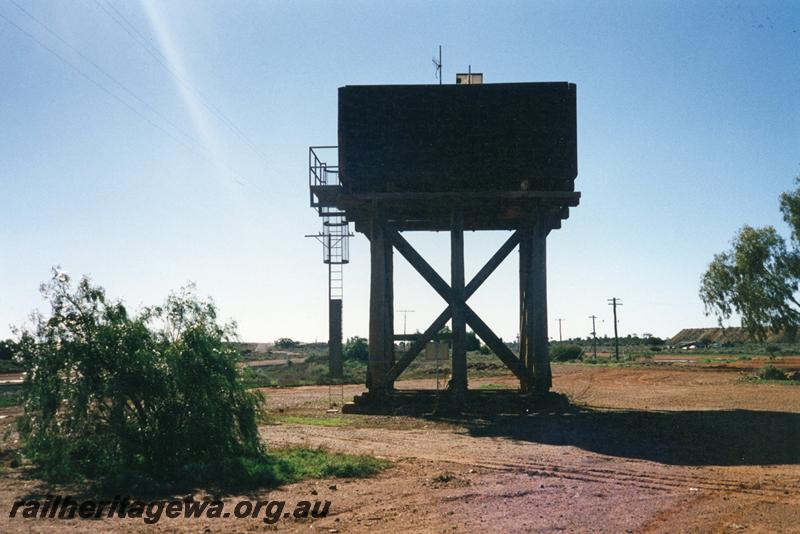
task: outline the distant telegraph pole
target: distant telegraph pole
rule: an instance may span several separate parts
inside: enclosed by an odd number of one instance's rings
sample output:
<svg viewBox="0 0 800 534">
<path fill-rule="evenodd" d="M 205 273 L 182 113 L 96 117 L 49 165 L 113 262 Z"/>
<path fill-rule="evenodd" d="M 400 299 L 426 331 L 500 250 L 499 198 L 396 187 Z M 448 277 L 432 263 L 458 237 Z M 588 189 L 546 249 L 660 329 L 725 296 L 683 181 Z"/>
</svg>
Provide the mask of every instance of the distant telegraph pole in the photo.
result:
<svg viewBox="0 0 800 534">
<path fill-rule="evenodd" d="M 558 321 L 559 327 L 559 342 L 561 342 L 563 341 L 562 336 L 562 322 L 566 319 L 558 318 L 555 320 Z"/>
<path fill-rule="evenodd" d="M 613 307 L 614 326 L 615 348 L 615 360 L 619 360 L 619 346 L 617 312 L 617 307 L 622 305 L 621 299 L 614 297 L 610 298 L 607 303 Z"/>
<path fill-rule="evenodd" d="M 403 334 L 406 335 L 407 318 L 407 314 L 409 313 L 413 313 L 416 311 L 414 310 L 398 310 L 398 313 L 403 313 L 404 317 L 404 323 Z"/>
<path fill-rule="evenodd" d="M 589 316 L 589 318 L 592 319 L 592 329 L 591 334 L 593 337 L 593 344 L 592 342 L 593 350 L 593 356 L 596 360 L 597 356 L 597 344 L 596 327 L 596 323 L 595 323 L 597 316 L 593 315 Z"/>
</svg>

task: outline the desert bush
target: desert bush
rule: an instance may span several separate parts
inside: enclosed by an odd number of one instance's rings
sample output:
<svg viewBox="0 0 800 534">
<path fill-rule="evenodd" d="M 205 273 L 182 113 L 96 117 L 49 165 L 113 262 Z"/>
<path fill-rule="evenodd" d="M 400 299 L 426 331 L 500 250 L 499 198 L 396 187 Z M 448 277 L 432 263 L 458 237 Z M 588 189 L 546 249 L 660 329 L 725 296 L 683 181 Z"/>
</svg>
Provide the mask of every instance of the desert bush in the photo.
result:
<svg viewBox="0 0 800 534">
<path fill-rule="evenodd" d="M 368 341 L 364 337 L 355 336 L 354 337 L 348 338 L 343 349 L 343 354 L 346 359 L 362 361 L 366 362 L 368 360 L 369 352 Z"/>
<path fill-rule="evenodd" d="M 69 276 L 54 269 L 52 279 L 41 288 L 53 311 L 49 319 L 34 313 L 32 328 L 20 330 L 16 353 L 26 372 L 21 396 L 24 412 L 18 423 L 25 455 L 38 465 L 43 476 L 52 479 L 101 479 L 173 481 L 202 478 L 212 472 L 233 476 L 247 472 L 245 466 L 266 460 L 256 425 L 256 416 L 264 398 L 245 389 L 235 345 L 235 324 L 218 325 L 214 303 L 197 299 L 191 286 L 169 296 L 163 305 L 145 309 L 132 316 L 121 302 L 108 299 L 104 290 L 84 277 L 73 290 Z"/>
<path fill-rule="evenodd" d="M 556 361 L 571 361 L 580 358 L 583 352 L 582 348 L 576 345 L 566 344 L 558 344 L 550 347 L 550 359 Z"/>
<path fill-rule="evenodd" d="M 299 347 L 301 343 L 297 341 L 286 337 L 277 339 L 274 343 L 275 347 L 281 349 L 294 348 Z"/>
<path fill-rule="evenodd" d="M 0 361 L 10 361 L 15 351 L 15 342 L 10 339 L 6 340 L 0 340 Z"/>
<path fill-rule="evenodd" d="M 783 380 L 787 379 L 786 374 L 782 370 L 771 365 L 766 365 L 756 371 L 755 376 L 760 379 L 767 380 Z"/>
<path fill-rule="evenodd" d="M 465 344 L 467 351 L 476 351 L 480 350 L 481 344 L 479 339 L 476 334 L 472 331 L 466 331 Z"/>
</svg>

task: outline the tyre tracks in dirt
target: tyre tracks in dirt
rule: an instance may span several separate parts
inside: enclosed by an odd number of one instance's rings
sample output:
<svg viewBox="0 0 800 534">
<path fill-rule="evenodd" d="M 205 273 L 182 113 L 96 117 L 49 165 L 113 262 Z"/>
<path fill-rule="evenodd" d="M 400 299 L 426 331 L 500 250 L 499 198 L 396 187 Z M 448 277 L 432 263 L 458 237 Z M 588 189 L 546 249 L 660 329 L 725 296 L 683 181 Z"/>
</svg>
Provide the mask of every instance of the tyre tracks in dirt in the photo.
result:
<svg viewBox="0 0 800 534">
<path fill-rule="evenodd" d="M 557 446 L 536 444 L 524 445 L 507 438 L 473 437 L 449 430 L 434 429 L 423 431 L 415 430 L 355 429 L 310 427 L 302 425 L 287 425 L 283 427 L 271 427 L 266 438 L 273 444 L 295 445 L 299 443 L 321 446 L 342 452 L 373 454 L 394 460 L 402 459 L 421 460 L 507 473 L 522 473 L 534 476 L 634 487 L 662 492 L 715 492 L 780 497 L 796 495 L 800 486 L 800 474 L 769 477 L 769 467 L 764 467 L 760 473 L 754 473 L 752 465 L 744 471 L 738 467 L 707 466 L 703 467 L 674 466 L 645 461 L 597 455 L 571 446 Z M 591 465 L 599 460 L 614 467 L 599 467 Z M 570 459 L 565 462 L 565 451 Z"/>
</svg>

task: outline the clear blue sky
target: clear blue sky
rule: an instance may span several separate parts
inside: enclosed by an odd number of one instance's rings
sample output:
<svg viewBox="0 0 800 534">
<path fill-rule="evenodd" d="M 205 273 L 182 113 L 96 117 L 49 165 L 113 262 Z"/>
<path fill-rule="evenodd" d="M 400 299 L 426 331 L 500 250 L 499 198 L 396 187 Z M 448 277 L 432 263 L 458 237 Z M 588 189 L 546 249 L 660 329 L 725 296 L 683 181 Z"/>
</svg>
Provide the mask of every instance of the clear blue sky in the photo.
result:
<svg viewBox="0 0 800 534">
<path fill-rule="evenodd" d="M 15 1 L 76 50 L 44 29 L 8 0 L 0 0 L 0 336 L 4 337 L 35 308 L 46 309 L 36 289 L 54 264 L 74 275 L 87 274 L 133 307 L 158 302 L 172 289 L 194 280 L 201 295 L 213 295 L 224 316 L 238 321 L 242 339 L 268 341 L 284 336 L 306 340 L 325 339 L 327 330 L 326 273 L 318 244 L 302 237 L 320 226 L 307 201 L 307 146 L 336 143 L 337 87 L 347 84 L 436 84 L 431 58 L 443 44 L 445 82 L 468 68 L 485 73 L 485 82 L 570 81 L 578 86 L 579 172 L 576 188 L 583 192 L 582 203 L 549 239 L 550 333 L 557 335 L 556 317 L 564 318 L 564 336 L 585 336 L 590 330 L 589 314 L 600 315 L 599 334 L 612 331 L 607 297 L 621 296 L 620 332 L 670 336 L 683 327 L 712 326 L 697 295 L 700 273 L 742 224 L 782 226 L 776 200 L 800 172 L 800 2 L 781 2 L 228 2 Z M 517 331 L 516 253 L 470 301 L 499 335 L 512 340 Z M 345 335 L 367 335 L 368 251 L 364 236 L 355 237 L 345 275 Z M 398 256 L 395 309 L 410 309 L 408 329 L 424 329 L 443 303 Z M 504 238 L 503 234 L 468 234 L 466 238 L 468 278 Z M 445 234 L 412 234 L 409 239 L 446 275 L 449 242 Z M 10 24 L 9 19 L 126 103 L 127 107 Z M 155 60 L 159 56 L 182 79 L 181 83 Z M 199 91 L 221 119 L 187 86 Z M 122 84 L 116 86 L 95 64 Z"/>
</svg>

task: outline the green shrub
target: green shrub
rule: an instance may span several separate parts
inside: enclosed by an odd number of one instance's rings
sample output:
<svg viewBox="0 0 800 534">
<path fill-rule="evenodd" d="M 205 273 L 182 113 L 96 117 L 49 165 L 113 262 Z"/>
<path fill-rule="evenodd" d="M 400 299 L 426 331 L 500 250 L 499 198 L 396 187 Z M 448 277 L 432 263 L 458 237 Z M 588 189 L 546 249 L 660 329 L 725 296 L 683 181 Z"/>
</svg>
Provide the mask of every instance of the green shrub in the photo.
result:
<svg viewBox="0 0 800 534">
<path fill-rule="evenodd" d="M 294 348 L 299 347 L 301 343 L 290 338 L 283 337 L 285 338 L 280 338 L 274 342 L 275 347 L 281 349 Z"/>
<path fill-rule="evenodd" d="M 0 361 L 10 361 L 15 351 L 15 342 L 10 339 L 6 340 L 0 340 Z"/>
<path fill-rule="evenodd" d="M 44 478 L 67 480 L 88 479 L 150 480 L 167 482 L 240 473 L 245 462 L 263 462 L 266 458 L 255 421 L 264 397 L 246 390 L 238 363 L 234 325 L 218 325 L 214 303 L 197 299 L 191 286 L 169 296 L 163 305 L 145 309 L 137 315 L 130 315 L 121 302 L 109 300 L 104 291 L 84 277 L 73 291 L 69 276 L 54 269 L 52 279 L 41 288 L 53 311 L 50 318 L 34 315 L 33 329 L 21 331 L 16 356 L 21 359 L 26 372 L 21 395 L 24 412 L 18 423 L 25 455 L 38 465 Z"/>
<path fill-rule="evenodd" d="M 488 345 L 482 344 L 479 348 L 479 353 L 482 355 L 489 355 L 493 354 L 491 349 L 490 349 Z"/>
<path fill-rule="evenodd" d="M 9 393 L 7 394 L 0 394 L 0 407 L 5 407 L 16 406 L 20 405 L 21 401 L 19 393 Z"/>
<path fill-rule="evenodd" d="M 366 362 L 369 356 L 369 348 L 367 339 L 355 335 L 354 337 L 348 338 L 343 349 L 343 354 L 346 359 L 355 360 Z"/>
<path fill-rule="evenodd" d="M 558 344 L 550 347 L 550 359 L 556 361 L 571 361 L 580 358 L 583 353 L 583 349 L 577 345 L 565 344 Z"/>
<path fill-rule="evenodd" d="M 771 365 L 767 365 L 757 370 L 755 374 L 757 378 L 764 380 L 783 380 L 787 379 L 786 374 L 782 370 Z"/>
<path fill-rule="evenodd" d="M 469 351 L 476 351 L 480 350 L 481 344 L 479 339 L 476 334 L 472 331 L 467 331 L 465 340 L 466 350 Z"/>
</svg>

